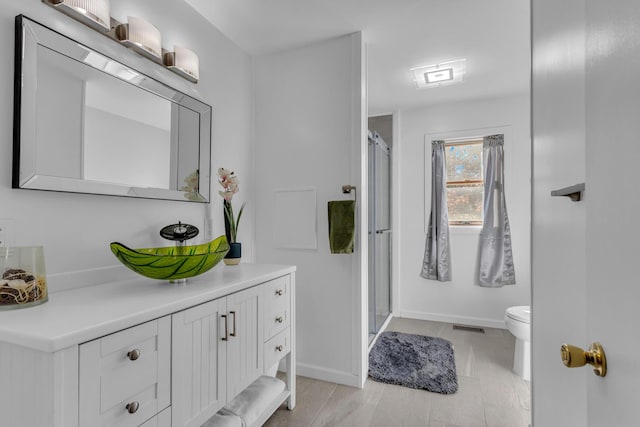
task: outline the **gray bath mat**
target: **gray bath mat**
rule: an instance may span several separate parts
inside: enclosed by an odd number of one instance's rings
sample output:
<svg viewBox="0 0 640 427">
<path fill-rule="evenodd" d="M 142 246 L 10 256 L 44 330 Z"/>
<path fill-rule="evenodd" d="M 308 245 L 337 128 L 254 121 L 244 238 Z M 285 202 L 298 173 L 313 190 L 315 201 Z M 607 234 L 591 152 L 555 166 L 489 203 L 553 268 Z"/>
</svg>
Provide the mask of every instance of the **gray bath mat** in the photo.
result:
<svg viewBox="0 0 640 427">
<path fill-rule="evenodd" d="M 380 382 L 399 385 L 444 394 L 454 394 L 458 388 L 453 348 L 450 342 L 444 339 L 396 332 L 382 332 L 369 354 L 369 375 L 375 380 Z"/>
</svg>

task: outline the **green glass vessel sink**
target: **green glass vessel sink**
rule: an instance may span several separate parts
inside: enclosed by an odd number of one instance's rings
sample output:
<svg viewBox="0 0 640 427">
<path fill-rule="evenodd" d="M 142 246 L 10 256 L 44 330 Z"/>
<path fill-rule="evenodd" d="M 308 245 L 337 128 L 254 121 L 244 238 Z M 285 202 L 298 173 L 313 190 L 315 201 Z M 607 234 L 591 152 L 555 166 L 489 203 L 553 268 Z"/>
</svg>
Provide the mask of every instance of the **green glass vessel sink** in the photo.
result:
<svg viewBox="0 0 640 427">
<path fill-rule="evenodd" d="M 229 251 L 229 245 L 224 235 L 208 243 L 190 246 L 177 246 L 150 248 L 132 249 L 118 242 L 111 242 L 110 247 L 112 252 L 126 267 L 145 277 L 162 280 L 177 281 L 205 273 L 219 263 Z"/>
</svg>

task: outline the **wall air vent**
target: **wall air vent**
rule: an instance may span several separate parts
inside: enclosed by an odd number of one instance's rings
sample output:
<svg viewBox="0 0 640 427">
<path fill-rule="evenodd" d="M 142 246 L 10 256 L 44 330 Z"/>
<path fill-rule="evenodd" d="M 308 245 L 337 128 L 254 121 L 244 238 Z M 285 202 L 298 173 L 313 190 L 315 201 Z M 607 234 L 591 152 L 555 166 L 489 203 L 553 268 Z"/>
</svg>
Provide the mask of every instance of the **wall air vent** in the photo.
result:
<svg viewBox="0 0 640 427">
<path fill-rule="evenodd" d="M 484 335 L 485 331 L 484 328 L 476 327 L 473 326 L 459 325 L 454 324 L 453 327 L 454 330 L 461 330 L 471 332 L 483 333 Z"/>
</svg>

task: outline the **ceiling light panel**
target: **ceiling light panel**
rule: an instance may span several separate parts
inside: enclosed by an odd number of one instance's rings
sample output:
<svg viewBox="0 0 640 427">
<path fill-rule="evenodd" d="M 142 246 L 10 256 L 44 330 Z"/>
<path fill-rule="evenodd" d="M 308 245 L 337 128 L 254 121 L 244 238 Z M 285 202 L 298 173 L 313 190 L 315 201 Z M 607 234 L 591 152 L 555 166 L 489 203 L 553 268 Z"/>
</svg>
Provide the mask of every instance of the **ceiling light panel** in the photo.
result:
<svg viewBox="0 0 640 427">
<path fill-rule="evenodd" d="M 425 66 L 417 67 L 410 69 L 415 84 L 418 89 L 438 87 L 463 82 L 466 69 L 466 59 L 451 61 Z"/>
</svg>

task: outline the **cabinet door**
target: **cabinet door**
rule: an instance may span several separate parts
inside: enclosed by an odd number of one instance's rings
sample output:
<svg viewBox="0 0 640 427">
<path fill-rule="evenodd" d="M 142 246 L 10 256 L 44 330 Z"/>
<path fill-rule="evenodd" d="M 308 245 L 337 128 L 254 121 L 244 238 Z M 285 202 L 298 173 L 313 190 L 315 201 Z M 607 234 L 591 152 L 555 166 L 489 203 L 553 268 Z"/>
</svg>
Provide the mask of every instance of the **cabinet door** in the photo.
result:
<svg viewBox="0 0 640 427">
<path fill-rule="evenodd" d="M 141 427 L 171 427 L 171 408 L 169 407 L 158 414 L 149 420 L 144 423 L 139 426 Z"/>
<path fill-rule="evenodd" d="M 229 401 L 249 385 L 263 373 L 263 329 L 261 321 L 263 317 L 263 310 L 260 300 L 260 287 L 253 287 L 227 297 L 227 310 L 229 318 L 228 365 L 227 393 Z"/>
<path fill-rule="evenodd" d="M 226 299 L 222 298 L 176 313 L 172 317 L 172 426 L 200 426 L 226 403 L 226 352 L 225 329 Z"/>
</svg>

